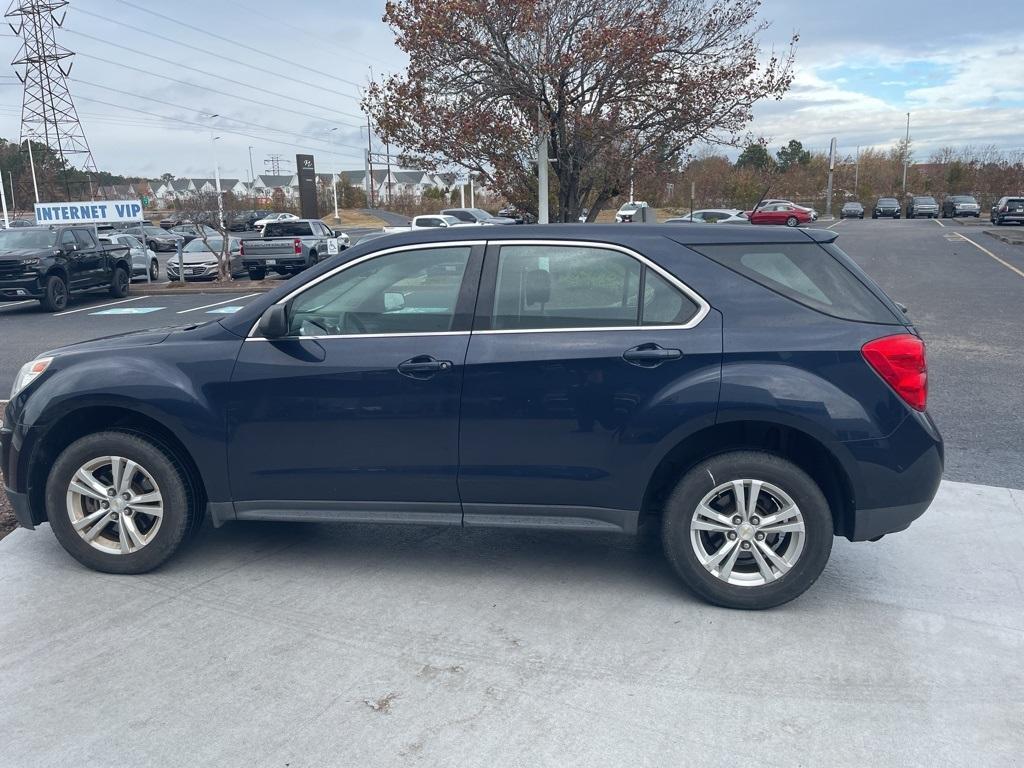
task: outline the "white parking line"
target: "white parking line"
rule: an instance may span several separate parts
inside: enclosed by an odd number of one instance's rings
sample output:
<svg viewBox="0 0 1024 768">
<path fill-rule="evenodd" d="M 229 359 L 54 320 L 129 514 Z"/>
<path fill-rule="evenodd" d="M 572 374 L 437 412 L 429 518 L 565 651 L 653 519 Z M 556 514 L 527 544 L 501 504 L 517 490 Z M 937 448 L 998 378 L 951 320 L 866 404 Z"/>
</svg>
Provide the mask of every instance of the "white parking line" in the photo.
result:
<svg viewBox="0 0 1024 768">
<path fill-rule="evenodd" d="M 1001 264 L 1022 277 L 1024 277 L 1024 271 L 1010 264 L 998 256 L 974 241 L 960 233 L 956 233 L 958 237 L 968 242 Z"/>
<path fill-rule="evenodd" d="M 842 218 L 826 228 L 831 229 L 841 224 L 846 220 Z"/>
<path fill-rule="evenodd" d="M 35 303 L 37 300 L 31 299 L 29 300 L 21 301 L 17 302 L 5 303 L 0 303 L 0 310 L 21 305 Z"/>
<path fill-rule="evenodd" d="M 258 293 L 254 293 L 238 297 L 233 297 L 227 300 L 198 307 L 188 309 L 177 312 L 177 314 L 183 314 L 219 306 L 221 305 L 230 303 L 236 301 L 240 301 L 258 295 Z"/>
<path fill-rule="evenodd" d="M 93 305 L 59 313 L 52 315 L 54 317 L 59 317 L 75 313 L 93 310 L 139 300 L 150 298 L 149 296 L 139 296 L 99 305 Z"/>
<path fill-rule="evenodd" d="M 946 225 L 941 222 L 941 220 L 937 219 L 931 219 L 941 227 L 945 228 Z"/>
</svg>

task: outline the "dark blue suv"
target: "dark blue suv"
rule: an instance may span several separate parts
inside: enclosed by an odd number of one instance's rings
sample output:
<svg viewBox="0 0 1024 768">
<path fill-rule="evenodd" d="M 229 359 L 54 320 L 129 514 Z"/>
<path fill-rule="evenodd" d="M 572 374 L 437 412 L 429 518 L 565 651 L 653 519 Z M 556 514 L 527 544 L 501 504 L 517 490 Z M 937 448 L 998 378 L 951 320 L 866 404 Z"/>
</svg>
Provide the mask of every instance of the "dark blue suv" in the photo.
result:
<svg viewBox="0 0 1024 768">
<path fill-rule="evenodd" d="M 163 563 L 208 516 L 216 526 L 232 520 L 346 521 L 609 531 L 659 530 L 666 554 L 686 585 L 706 599 L 725 606 L 761 609 L 791 600 L 813 584 L 829 558 L 833 535 L 868 541 L 905 528 L 929 506 L 944 466 L 942 440 L 926 409 L 927 377 L 923 344 L 901 310 L 836 246 L 833 232 L 780 228 L 563 225 L 456 229 L 398 234 L 349 249 L 220 321 L 98 340 L 50 352 L 22 368 L 1 431 L 5 484 L 20 523 L 30 528 L 47 520 L 63 546 L 79 561 L 102 572 L 139 573 Z"/>
</svg>

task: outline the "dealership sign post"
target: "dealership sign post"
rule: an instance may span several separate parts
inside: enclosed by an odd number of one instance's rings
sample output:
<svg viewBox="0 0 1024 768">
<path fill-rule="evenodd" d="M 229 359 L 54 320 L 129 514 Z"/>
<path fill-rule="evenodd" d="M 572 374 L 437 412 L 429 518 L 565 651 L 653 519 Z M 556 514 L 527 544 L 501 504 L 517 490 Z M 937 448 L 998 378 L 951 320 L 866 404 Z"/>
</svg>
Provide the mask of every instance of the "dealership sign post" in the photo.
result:
<svg viewBox="0 0 1024 768">
<path fill-rule="evenodd" d="M 144 222 L 143 206 L 140 200 L 132 201 L 99 201 L 35 203 L 35 218 L 38 225 L 73 222 L 80 223 L 96 224 L 122 222 Z"/>
</svg>

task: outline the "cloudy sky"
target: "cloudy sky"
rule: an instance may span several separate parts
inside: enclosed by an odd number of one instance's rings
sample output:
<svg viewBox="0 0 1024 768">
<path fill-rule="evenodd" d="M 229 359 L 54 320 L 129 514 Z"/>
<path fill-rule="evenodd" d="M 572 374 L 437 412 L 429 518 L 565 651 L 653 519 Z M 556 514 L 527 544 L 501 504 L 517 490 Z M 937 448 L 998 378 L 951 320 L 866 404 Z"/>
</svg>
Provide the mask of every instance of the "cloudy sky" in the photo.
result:
<svg viewBox="0 0 1024 768">
<path fill-rule="evenodd" d="M 259 175 L 269 154 L 281 154 L 293 170 L 295 152 L 313 152 L 319 171 L 361 167 L 366 131 L 357 96 L 370 74 L 401 68 L 403 60 L 381 20 L 383 0 L 298 0 L 283 15 L 278 0 L 184 0 L 157 5 L 144 0 L 73 0 L 58 40 L 76 53 L 70 85 L 98 167 L 127 174 L 211 176 L 215 153 L 224 177 L 248 178 L 250 167 Z M 990 0 L 967 16 L 945 13 L 937 0 L 767 0 L 762 14 L 773 23 L 764 44 L 782 47 L 793 32 L 800 34 L 794 87 L 784 100 L 759 106 L 751 130 L 775 146 L 795 137 L 812 149 L 824 149 L 835 135 L 844 154 L 859 146 L 889 146 L 903 136 L 908 110 L 916 156 L 922 158 L 942 146 L 993 145 L 1006 149 L 1024 149 L 1024 23 L 1017 0 Z M 16 140 L 20 122 L 21 88 L 10 67 L 0 71 L 0 136 Z M 19 38 L 0 33 L 0 59 L 10 62 L 17 54 Z"/>
</svg>

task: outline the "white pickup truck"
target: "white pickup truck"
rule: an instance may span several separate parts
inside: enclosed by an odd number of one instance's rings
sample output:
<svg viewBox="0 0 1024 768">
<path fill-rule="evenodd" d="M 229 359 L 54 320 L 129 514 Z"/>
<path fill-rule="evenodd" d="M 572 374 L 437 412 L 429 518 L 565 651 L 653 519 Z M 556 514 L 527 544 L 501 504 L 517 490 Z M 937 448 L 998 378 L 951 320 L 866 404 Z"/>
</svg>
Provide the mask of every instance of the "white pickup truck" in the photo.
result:
<svg viewBox="0 0 1024 768">
<path fill-rule="evenodd" d="M 263 229 L 261 237 L 242 239 L 241 254 L 244 267 L 252 280 L 262 280 L 268 272 L 276 272 L 281 275 L 295 274 L 348 247 L 349 239 L 346 234 L 330 229 L 322 221 L 314 219 L 294 219 L 285 221 L 269 222 Z"/>
<path fill-rule="evenodd" d="M 431 215 L 422 215 L 414 217 L 408 227 L 385 227 L 383 232 L 390 233 L 394 233 L 426 228 L 444 228 L 464 226 L 475 226 L 464 222 L 453 216 L 441 214 L 433 214 Z"/>
</svg>

